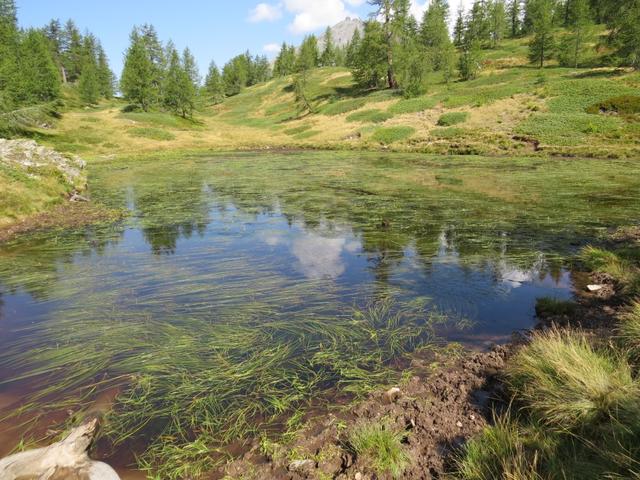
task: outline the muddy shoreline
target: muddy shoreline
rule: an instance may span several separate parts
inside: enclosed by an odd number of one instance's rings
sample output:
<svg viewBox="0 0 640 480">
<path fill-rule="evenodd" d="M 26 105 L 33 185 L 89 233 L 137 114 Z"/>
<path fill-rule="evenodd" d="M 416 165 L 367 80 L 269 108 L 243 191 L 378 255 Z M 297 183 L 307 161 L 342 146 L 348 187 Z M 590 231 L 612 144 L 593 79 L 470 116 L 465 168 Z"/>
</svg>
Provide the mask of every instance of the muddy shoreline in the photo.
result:
<svg viewBox="0 0 640 480">
<path fill-rule="evenodd" d="M 263 441 L 255 440 L 247 453 L 219 470 L 213 478 L 295 480 L 309 479 L 368 480 L 391 480 L 393 476 L 377 472 L 367 459 L 359 458 L 351 452 L 345 434 L 353 427 L 366 422 L 383 422 L 406 432 L 405 447 L 411 461 L 400 479 L 432 479 L 443 478 L 454 472 L 456 459 L 460 454 L 466 441 L 493 423 L 494 415 L 504 411 L 510 406 L 510 395 L 500 375 L 507 361 L 521 346 L 527 343 L 527 333 L 514 333 L 512 341 L 503 345 L 497 345 L 485 352 L 467 352 L 459 359 L 439 367 L 433 373 L 419 372 L 407 382 L 387 391 L 379 391 L 350 409 L 343 409 L 312 420 L 287 444 L 271 444 L 266 449 Z M 603 289 L 592 293 L 579 286 L 575 293 L 576 309 L 569 315 L 545 315 L 542 311 L 537 314 L 538 322 L 534 329 L 544 329 L 556 326 L 587 331 L 606 339 L 610 337 L 618 316 L 625 307 L 624 297 L 617 291 L 618 287 L 612 277 L 596 273 L 583 273 L 584 280 L 602 285 Z"/>
</svg>

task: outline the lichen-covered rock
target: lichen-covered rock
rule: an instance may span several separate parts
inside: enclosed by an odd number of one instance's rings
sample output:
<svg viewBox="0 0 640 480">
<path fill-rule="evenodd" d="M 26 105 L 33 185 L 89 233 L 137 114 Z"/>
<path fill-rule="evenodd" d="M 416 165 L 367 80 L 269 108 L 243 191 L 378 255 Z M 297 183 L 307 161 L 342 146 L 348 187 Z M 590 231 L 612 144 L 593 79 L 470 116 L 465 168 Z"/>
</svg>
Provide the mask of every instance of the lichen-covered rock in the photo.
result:
<svg viewBox="0 0 640 480">
<path fill-rule="evenodd" d="M 52 169 L 58 171 L 64 181 L 75 190 L 80 191 L 86 188 L 85 162 L 77 156 L 70 156 L 61 154 L 49 148 L 40 145 L 32 140 L 14 140 L 0 139 L 0 165 L 10 169 L 20 170 L 33 178 L 37 178 L 41 175 L 50 173 Z"/>
</svg>

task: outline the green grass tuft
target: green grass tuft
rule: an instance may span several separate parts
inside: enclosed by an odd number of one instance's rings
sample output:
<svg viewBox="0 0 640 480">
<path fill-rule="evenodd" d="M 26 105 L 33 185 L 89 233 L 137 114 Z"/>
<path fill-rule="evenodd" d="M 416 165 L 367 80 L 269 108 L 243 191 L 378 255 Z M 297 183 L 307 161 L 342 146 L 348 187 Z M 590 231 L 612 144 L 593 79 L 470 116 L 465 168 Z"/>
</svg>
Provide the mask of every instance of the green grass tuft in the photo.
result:
<svg viewBox="0 0 640 480">
<path fill-rule="evenodd" d="M 456 125 L 462 123 L 466 121 L 468 117 L 468 112 L 449 112 L 451 113 L 446 113 L 440 116 L 437 123 L 440 126 L 451 126 Z"/>
<path fill-rule="evenodd" d="M 404 99 L 399 101 L 389 107 L 388 112 L 392 114 L 406 114 L 419 112 L 430 109 L 436 106 L 438 102 L 437 99 L 426 97 L 416 97 L 418 98 Z"/>
<path fill-rule="evenodd" d="M 366 463 L 370 464 L 379 475 L 389 474 L 395 479 L 400 478 L 409 462 L 409 458 L 402 443 L 408 434 L 384 422 L 367 422 L 355 426 L 353 431 L 349 432 L 347 447 L 358 457 L 366 459 Z"/>
<path fill-rule="evenodd" d="M 630 306 L 629 311 L 622 316 L 620 325 L 618 331 L 618 336 L 624 348 L 628 351 L 630 358 L 634 364 L 640 363 L 640 301 L 636 301 Z"/>
<path fill-rule="evenodd" d="M 385 144 L 390 144 L 407 138 L 411 136 L 415 131 L 414 127 L 403 126 L 395 126 L 393 127 L 386 127 L 375 130 L 372 136 L 372 140 L 378 142 Z"/>
<path fill-rule="evenodd" d="M 580 431 L 586 431 L 606 426 L 615 429 L 617 425 L 627 424 L 640 416 L 640 386 L 633 379 L 630 367 L 625 360 L 609 352 L 595 350 L 583 334 L 554 329 L 535 334 L 530 344 L 523 348 L 512 360 L 506 370 L 508 380 L 518 397 L 538 420 L 552 429 Z"/>
<path fill-rule="evenodd" d="M 334 103 L 330 103 L 323 107 L 320 111 L 321 114 L 330 116 L 344 114 L 356 110 L 360 108 L 366 104 L 366 100 L 363 98 L 358 98 L 346 100 L 338 101 Z"/>
<path fill-rule="evenodd" d="M 362 122 L 381 123 L 389 119 L 394 116 L 389 113 L 382 111 L 378 109 L 370 109 L 356 112 L 347 116 L 346 120 L 349 122 Z"/>
</svg>

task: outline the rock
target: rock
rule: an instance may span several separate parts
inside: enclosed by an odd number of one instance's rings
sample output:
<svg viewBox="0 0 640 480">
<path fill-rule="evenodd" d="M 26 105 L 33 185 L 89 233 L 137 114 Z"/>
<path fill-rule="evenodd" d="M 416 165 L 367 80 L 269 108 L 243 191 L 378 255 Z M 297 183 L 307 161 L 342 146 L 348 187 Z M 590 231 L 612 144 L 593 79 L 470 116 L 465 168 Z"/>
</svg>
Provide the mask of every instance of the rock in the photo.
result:
<svg viewBox="0 0 640 480">
<path fill-rule="evenodd" d="M 69 199 L 69 201 L 74 202 L 89 202 L 89 199 L 81 195 L 76 192 L 74 192 Z"/>
<path fill-rule="evenodd" d="M 392 387 L 392 388 L 386 391 L 384 395 L 385 401 L 388 403 L 393 403 L 400 397 L 401 391 L 398 387 Z"/>
<path fill-rule="evenodd" d="M 361 480 L 363 479 L 363 475 L 359 472 L 356 472 L 355 476 L 355 480 Z"/>
<path fill-rule="evenodd" d="M 458 428 L 462 428 L 463 426 L 462 422 L 461 421 L 457 421 L 456 424 L 456 425 Z"/>
<path fill-rule="evenodd" d="M 74 430 L 63 440 L 46 447 L 15 454 L 0 460 L 0 476 L 1 480 L 35 479 L 48 480 L 53 478 L 83 480 L 120 480 L 118 474 L 106 463 L 94 461 L 90 459 L 87 452 L 95 436 L 98 425 L 98 419 L 92 419 Z"/>
<path fill-rule="evenodd" d="M 591 285 L 587 285 L 587 290 L 591 292 L 596 292 L 601 290 L 604 288 L 603 285 L 589 284 Z"/>
<path fill-rule="evenodd" d="M 306 472 L 310 471 L 315 468 L 315 461 L 308 459 L 302 460 L 296 460 L 291 462 L 288 467 L 290 471 L 301 472 Z"/>
</svg>

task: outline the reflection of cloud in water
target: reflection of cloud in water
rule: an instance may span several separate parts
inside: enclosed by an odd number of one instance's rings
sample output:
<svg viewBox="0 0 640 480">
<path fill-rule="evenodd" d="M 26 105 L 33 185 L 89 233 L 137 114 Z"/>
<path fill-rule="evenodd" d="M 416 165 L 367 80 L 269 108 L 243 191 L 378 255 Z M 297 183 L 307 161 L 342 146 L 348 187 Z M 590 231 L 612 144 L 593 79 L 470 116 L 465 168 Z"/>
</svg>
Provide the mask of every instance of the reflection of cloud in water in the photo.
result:
<svg viewBox="0 0 640 480">
<path fill-rule="evenodd" d="M 347 243 L 345 238 L 327 238 L 311 233 L 297 238 L 293 241 L 292 250 L 293 254 L 297 257 L 302 271 L 307 277 L 316 278 L 335 278 L 341 275 L 345 270 L 345 265 L 341 257 L 341 254 Z"/>
<path fill-rule="evenodd" d="M 512 267 L 505 265 L 500 265 L 499 272 L 502 282 L 512 288 L 516 288 L 520 287 L 524 283 L 531 282 L 534 278 L 533 272 L 529 271 L 525 271 Z"/>
</svg>

